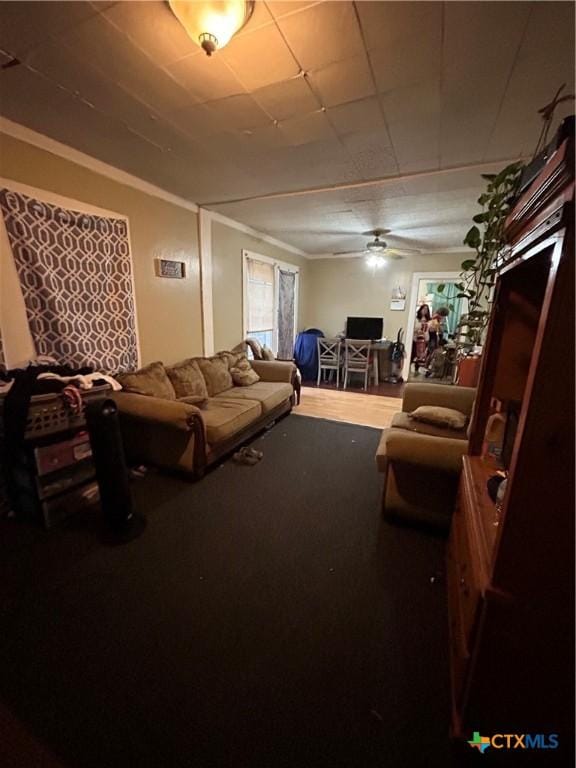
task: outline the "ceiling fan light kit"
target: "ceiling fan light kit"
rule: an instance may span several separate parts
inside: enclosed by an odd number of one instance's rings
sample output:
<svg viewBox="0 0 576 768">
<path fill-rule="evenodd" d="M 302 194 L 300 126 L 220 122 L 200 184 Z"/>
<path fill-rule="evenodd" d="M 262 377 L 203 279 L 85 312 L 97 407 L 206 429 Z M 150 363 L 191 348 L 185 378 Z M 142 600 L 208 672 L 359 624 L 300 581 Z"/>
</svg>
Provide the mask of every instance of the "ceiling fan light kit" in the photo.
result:
<svg viewBox="0 0 576 768">
<path fill-rule="evenodd" d="M 367 266 L 373 269 L 379 269 L 386 266 L 387 262 L 386 258 L 382 255 L 378 253 L 372 253 L 366 257 L 366 262 Z"/>
<path fill-rule="evenodd" d="M 170 8 L 191 39 L 203 49 L 207 56 L 211 56 L 214 52 L 223 48 L 237 32 L 241 30 L 250 19 L 254 10 L 255 0 L 167 0 Z"/>
</svg>

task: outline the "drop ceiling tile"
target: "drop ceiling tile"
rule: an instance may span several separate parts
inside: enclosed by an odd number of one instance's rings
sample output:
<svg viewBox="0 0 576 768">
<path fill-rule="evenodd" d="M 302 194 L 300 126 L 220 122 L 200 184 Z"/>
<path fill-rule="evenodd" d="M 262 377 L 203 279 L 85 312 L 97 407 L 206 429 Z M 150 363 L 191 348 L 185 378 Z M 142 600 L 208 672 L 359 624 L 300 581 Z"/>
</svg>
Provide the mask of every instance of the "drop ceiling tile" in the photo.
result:
<svg viewBox="0 0 576 768">
<path fill-rule="evenodd" d="M 200 50 L 198 45 L 194 43 L 171 11 L 167 3 L 154 0 L 132 0 L 128 2 L 119 2 L 112 4 L 105 12 L 105 16 L 112 24 L 129 37 L 132 42 L 159 66 L 165 66 Z"/>
<path fill-rule="evenodd" d="M 366 54 L 362 53 L 356 56 L 333 63 L 322 69 L 312 72 L 308 76 L 313 88 L 319 95 L 324 106 L 331 107 L 372 96 L 376 93 Z"/>
<path fill-rule="evenodd" d="M 395 174 L 398 169 L 394 152 L 389 143 L 388 136 L 379 131 L 367 134 L 350 134 L 341 138 L 348 152 L 362 179 L 368 179 Z"/>
<path fill-rule="evenodd" d="M 561 83 L 567 83 L 563 93 L 574 93 L 574 5 L 569 3 L 536 4 L 532 11 L 525 35 L 506 92 L 505 97 L 486 150 L 486 159 L 515 157 L 521 154 L 533 154 L 541 128 L 541 120 L 536 110 L 550 102 Z M 552 131 L 556 128 L 561 118 L 574 112 L 574 102 L 560 105 L 557 110 Z"/>
<path fill-rule="evenodd" d="M 252 96 L 264 110 L 276 120 L 284 120 L 298 115 L 302 115 L 319 110 L 322 105 L 303 77 L 296 77 L 288 80 L 270 85 L 254 91 Z"/>
<path fill-rule="evenodd" d="M 22 58 L 34 48 L 51 38 L 59 37 L 67 31 L 91 17 L 96 15 L 97 11 L 90 4 L 77 2 L 40 2 L 0 2 L 0 48 L 18 57 Z"/>
<path fill-rule="evenodd" d="M 440 77 L 442 57 L 442 3 L 433 2 L 379 3 L 357 3 L 358 10 L 365 35 L 378 90 L 382 92 Z M 381 24 L 376 24 L 376 18 L 382 20 Z"/>
<path fill-rule="evenodd" d="M 205 105 L 208 111 L 213 114 L 222 127 L 222 129 L 241 131 L 253 129 L 271 123 L 270 117 L 266 114 L 252 97 L 246 94 L 242 94 L 225 98 L 210 102 Z"/>
<path fill-rule="evenodd" d="M 432 168 L 437 165 L 440 155 L 441 97 L 441 87 L 439 79 L 420 84 L 404 87 L 382 94 L 380 98 L 394 149 L 400 167 L 418 162 L 422 165 L 422 161 L 432 161 Z"/>
<path fill-rule="evenodd" d="M 73 56 L 61 46 L 56 44 L 50 44 L 41 47 L 28 57 L 30 66 L 52 81 L 68 91 L 70 96 L 75 96 L 93 106 L 101 112 L 124 122 L 140 135 L 160 146 L 168 145 L 170 128 L 146 105 L 132 96 L 120 86 L 105 79 L 84 60 Z"/>
<path fill-rule="evenodd" d="M 280 123 L 280 129 L 288 138 L 291 144 L 295 146 L 306 144 L 327 139 L 335 138 L 335 134 L 324 112 L 319 111 L 300 117 L 291 118 Z"/>
<path fill-rule="evenodd" d="M 3 66 L 14 59 L 13 55 L 7 54 L 0 50 L 0 66 Z"/>
<path fill-rule="evenodd" d="M 278 125 L 270 123 L 264 125 L 260 125 L 251 129 L 242 131 L 235 136 L 238 144 L 239 160 L 243 167 L 253 167 L 255 163 L 260 163 L 262 158 L 270 150 L 291 146 L 289 138 L 283 133 Z"/>
<path fill-rule="evenodd" d="M 276 25 L 274 24 L 255 30 L 234 38 L 219 54 L 235 74 L 239 81 L 250 91 L 294 77 L 299 73 L 300 68 L 286 44 Z"/>
<path fill-rule="evenodd" d="M 157 67 L 121 32 L 102 15 L 97 15 L 73 29 L 65 38 L 65 45 L 76 57 L 89 61 L 92 66 L 113 82 L 118 83 L 134 96 L 160 112 L 168 112 L 185 106 L 191 102 L 190 94 L 162 70 Z"/>
<path fill-rule="evenodd" d="M 0 105 L 2 115 L 16 122 L 20 122 L 41 132 L 44 115 L 57 110 L 59 104 L 65 101 L 68 97 L 68 93 L 37 73 L 31 71 L 22 64 L 3 71 L 0 80 Z"/>
<path fill-rule="evenodd" d="M 441 89 L 441 80 L 436 79 L 386 92 L 379 97 L 388 126 L 401 122 L 410 121 L 417 122 L 424 118 L 435 117 L 439 119 L 442 110 Z"/>
<path fill-rule="evenodd" d="M 344 58 L 349 58 L 363 52 L 364 48 L 353 5 L 353 3 L 328 1 L 320 3 L 295 14 L 279 18 L 278 24 L 303 69 L 307 71 L 318 70 Z"/>
<path fill-rule="evenodd" d="M 382 131 L 386 130 L 379 104 L 377 97 L 372 97 L 351 102 L 327 109 L 327 114 L 329 119 L 339 135 L 343 136 L 350 133 Z"/>
<path fill-rule="evenodd" d="M 255 5 L 253 14 L 246 26 L 237 33 L 236 37 L 252 32 L 259 28 L 273 23 L 274 19 L 266 3 L 258 0 Z"/>
<path fill-rule="evenodd" d="M 201 50 L 199 53 L 188 56 L 168 66 L 166 70 L 185 90 L 202 102 L 218 99 L 247 92 L 243 86 L 227 66 L 219 54 L 208 58 Z"/>
<path fill-rule="evenodd" d="M 310 0 L 266 0 L 266 5 L 274 18 L 278 19 L 290 14 L 293 14 L 318 3 L 319 0 L 312 1 Z"/>
<path fill-rule="evenodd" d="M 189 136 L 196 139 L 200 139 L 218 133 L 222 131 L 222 122 L 220 118 L 217 114 L 210 110 L 203 104 L 196 104 L 177 111 L 169 113 L 166 117 L 169 123 L 175 126 Z"/>
</svg>

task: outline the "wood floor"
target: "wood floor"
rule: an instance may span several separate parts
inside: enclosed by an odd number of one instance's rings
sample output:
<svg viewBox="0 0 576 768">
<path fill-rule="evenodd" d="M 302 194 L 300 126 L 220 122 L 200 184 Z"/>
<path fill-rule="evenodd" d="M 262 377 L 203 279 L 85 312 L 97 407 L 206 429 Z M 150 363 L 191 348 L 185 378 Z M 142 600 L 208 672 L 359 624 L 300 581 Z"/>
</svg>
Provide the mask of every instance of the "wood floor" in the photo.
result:
<svg viewBox="0 0 576 768">
<path fill-rule="evenodd" d="M 400 410 L 402 401 L 397 397 L 390 397 L 349 391 L 303 386 L 301 394 L 301 404 L 293 409 L 294 414 L 351 423 L 379 428 L 388 427 L 394 414 Z"/>
</svg>

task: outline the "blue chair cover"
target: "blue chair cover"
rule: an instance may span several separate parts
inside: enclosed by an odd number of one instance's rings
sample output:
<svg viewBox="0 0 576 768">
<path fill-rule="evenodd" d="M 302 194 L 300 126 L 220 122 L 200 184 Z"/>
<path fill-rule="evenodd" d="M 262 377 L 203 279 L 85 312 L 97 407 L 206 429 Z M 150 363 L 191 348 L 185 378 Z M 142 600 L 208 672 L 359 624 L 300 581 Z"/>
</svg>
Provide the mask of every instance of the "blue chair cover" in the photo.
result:
<svg viewBox="0 0 576 768">
<path fill-rule="evenodd" d="M 304 380 L 316 380 L 318 373 L 318 365 L 317 338 L 326 336 L 321 330 L 315 329 L 307 329 L 306 331 L 299 333 L 296 338 L 294 350 L 294 358 Z"/>
</svg>

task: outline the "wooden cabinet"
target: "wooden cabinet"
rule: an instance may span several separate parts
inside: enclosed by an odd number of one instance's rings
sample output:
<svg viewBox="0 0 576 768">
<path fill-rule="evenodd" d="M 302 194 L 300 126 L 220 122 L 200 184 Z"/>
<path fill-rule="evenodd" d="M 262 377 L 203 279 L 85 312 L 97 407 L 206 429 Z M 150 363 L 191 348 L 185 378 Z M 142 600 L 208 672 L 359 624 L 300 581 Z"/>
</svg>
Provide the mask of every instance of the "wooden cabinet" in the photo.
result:
<svg viewBox="0 0 576 768">
<path fill-rule="evenodd" d="M 574 621 L 574 149 L 572 134 L 567 137 L 516 205 L 507 225 L 511 252 L 496 286 L 494 309 L 484 349 L 468 455 L 464 457 L 459 493 L 449 541 L 447 563 L 451 647 L 452 703 L 452 728 L 455 736 L 470 739 L 474 730 L 487 735 L 498 733 L 557 733 L 566 749 L 573 741 Z M 484 431 L 495 401 L 505 410 L 514 403 L 518 420 L 509 463 L 507 488 L 500 513 L 488 495 L 486 483 L 495 470 L 481 458 Z"/>
</svg>

